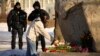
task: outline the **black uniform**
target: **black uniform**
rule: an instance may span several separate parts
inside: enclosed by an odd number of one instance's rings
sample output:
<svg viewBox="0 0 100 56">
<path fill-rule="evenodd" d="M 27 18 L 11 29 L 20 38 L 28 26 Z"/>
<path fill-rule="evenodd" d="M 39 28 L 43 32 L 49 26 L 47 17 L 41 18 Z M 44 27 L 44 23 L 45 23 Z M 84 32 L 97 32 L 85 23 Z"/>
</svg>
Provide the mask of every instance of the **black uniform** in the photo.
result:
<svg viewBox="0 0 100 56">
<path fill-rule="evenodd" d="M 28 18 L 29 21 L 33 21 L 35 18 L 40 17 L 44 25 L 45 28 L 45 26 L 46 20 L 50 18 L 49 15 L 45 10 L 41 9 L 37 9 L 33 10 L 30 14 Z M 44 18 L 45 15 L 47 18 Z"/>
<path fill-rule="evenodd" d="M 35 18 L 40 17 L 44 25 L 45 28 L 46 19 L 49 19 L 49 15 L 45 10 L 41 9 L 40 8 L 40 4 L 37 0 L 33 5 L 33 7 L 38 6 L 39 8 L 40 9 L 36 9 L 32 11 L 28 18 L 29 21 L 33 21 Z M 45 41 L 44 36 L 40 35 L 39 36 L 36 40 L 36 51 L 38 48 L 38 41 L 41 40 L 42 51 L 45 51 Z M 47 18 L 44 18 L 45 15 Z"/>
<path fill-rule="evenodd" d="M 24 13 L 24 11 L 20 9 L 16 9 L 16 7 L 13 8 L 15 9 L 12 9 L 8 15 L 7 20 L 8 27 L 8 31 L 12 33 L 11 47 L 13 49 L 15 49 L 16 40 L 16 36 L 18 32 L 19 42 L 19 49 L 22 49 L 23 44 L 22 40 L 23 34 L 24 31 L 25 33 L 27 25 L 27 20 L 26 19 L 27 15 L 25 11 Z"/>
</svg>

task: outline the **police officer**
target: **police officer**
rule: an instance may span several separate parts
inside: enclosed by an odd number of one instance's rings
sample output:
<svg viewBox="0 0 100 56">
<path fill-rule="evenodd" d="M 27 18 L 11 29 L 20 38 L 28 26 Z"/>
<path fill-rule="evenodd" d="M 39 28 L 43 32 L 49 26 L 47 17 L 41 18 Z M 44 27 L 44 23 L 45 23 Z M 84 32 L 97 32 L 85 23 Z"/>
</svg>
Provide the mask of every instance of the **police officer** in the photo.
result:
<svg viewBox="0 0 100 56">
<path fill-rule="evenodd" d="M 11 32 L 12 35 L 11 46 L 12 49 L 15 49 L 16 40 L 16 36 L 18 32 L 19 42 L 18 41 L 19 45 L 19 49 L 22 49 L 23 43 L 22 39 L 23 35 L 23 32 L 27 31 L 26 30 L 27 24 L 26 16 L 27 17 L 26 11 L 25 13 L 22 9 L 21 11 L 21 6 L 19 2 L 17 2 L 14 7 L 10 12 L 7 17 L 7 19 L 8 31 Z"/>
<path fill-rule="evenodd" d="M 38 15 L 40 17 L 42 22 L 44 25 L 44 27 L 46 27 L 45 24 L 46 24 L 46 20 L 49 19 L 49 14 L 44 10 L 40 8 L 40 3 L 37 1 L 35 1 L 35 3 L 33 5 L 34 10 L 31 12 L 28 18 L 29 21 L 33 21 Z M 42 51 L 45 51 L 45 40 L 43 35 L 42 37 L 41 33 L 37 39 L 36 43 L 37 47 L 36 45 L 36 51 L 38 48 L 38 41 L 40 40 L 41 41 Z"/>
</svg>

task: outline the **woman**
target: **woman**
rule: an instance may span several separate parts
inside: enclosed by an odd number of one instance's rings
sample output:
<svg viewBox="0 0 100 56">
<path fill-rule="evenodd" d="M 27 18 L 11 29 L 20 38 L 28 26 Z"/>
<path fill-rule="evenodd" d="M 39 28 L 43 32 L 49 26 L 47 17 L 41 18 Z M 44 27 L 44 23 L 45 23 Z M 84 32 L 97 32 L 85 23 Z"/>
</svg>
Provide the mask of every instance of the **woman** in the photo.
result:
<svg viewBox="0 0 100 56">
<path fill-rule="evenodd" d="M 29 27 L 27 34 L 27 54 L 25 55 L 30 56 L 37 56 L 36 47 L 36 40 L 40 33 L 42 35 L 49 40 L 51 40 L 51 38 L 49 34 L 45 31 L 43 24 L 40 18 L 41 17 L 37 17 L 37 18 L 33 20 Z"/>
</svg>

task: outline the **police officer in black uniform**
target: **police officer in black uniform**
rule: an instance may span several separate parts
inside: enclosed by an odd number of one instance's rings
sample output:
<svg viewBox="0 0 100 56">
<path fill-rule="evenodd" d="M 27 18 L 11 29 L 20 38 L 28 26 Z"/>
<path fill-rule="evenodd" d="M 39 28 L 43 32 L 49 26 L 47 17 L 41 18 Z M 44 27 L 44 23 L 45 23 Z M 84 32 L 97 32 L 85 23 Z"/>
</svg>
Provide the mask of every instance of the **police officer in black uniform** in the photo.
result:
<svg viewBox="0 0 100 56">
<path fill-rule="evenodd" d="M 28 18 L 29 21 L 33 21 L 36 17 L 40 17 L 44 25 L 44 27 L 46 27 L 45 24 L 46 24 L 46 20 L 49 19 L 49 14 L 44 10 L 40 8 L 40 3 L 37 1 L 35 1 L 35 3 L 33 5 L 34 10 L 31 12 Z M 45 41 L 44 36 L 40 35 L 39 36 L 38 38 L 37 36 L 36 45 L 36 51 L 38 48 L 38 41 L 40 40 L 41 41 L 42 51 L 45 52 Z"/>
<path fill-rule="evenodd" d="M 25 11 L 21 10 L 21 6 L 19 2 L 17 2 L 14 7 L 15 8 L 11 10 L 7 17 L 7 19 L 8 31 L 11 32 L 12 35 L 11 46 L 12 49 L 15 49 L 16 40 L 16 36 L 18 32 L 19 41 L 18 43 L 19 45 L 19 49 L 22 49 L 23 43 L 22 39 L 23 35 L 23 34 L 26 30 L 27 24 L 27 20 L 26 19 L 27 15 Z"/>
</svg>

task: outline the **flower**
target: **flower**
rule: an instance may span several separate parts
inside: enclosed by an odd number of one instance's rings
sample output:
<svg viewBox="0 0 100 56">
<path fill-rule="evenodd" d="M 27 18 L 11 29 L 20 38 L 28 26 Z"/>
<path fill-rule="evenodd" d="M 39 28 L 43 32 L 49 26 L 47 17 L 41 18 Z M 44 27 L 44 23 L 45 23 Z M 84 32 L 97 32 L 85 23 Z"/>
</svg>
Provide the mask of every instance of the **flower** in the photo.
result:
<svg viewBox="0 0 100 56">
<path fill-rule="evenodd" d="M 82 47 L 78 45 L 74 44 L 66 43 L 68 44 L 62 44 L 56 45 L 58 46 L 52 45 L 52 46 L 47 48 L 47 52 L 49 49 L 49 52 L 87 52 L 88 51 L 87 47 L 86 49 L 82 49 Z"/>
<path fill-rule="evenodd" d="M 88 48 L 84 48 L 83 47 L 82 52 L 88 52 Z"/>
<path fill-rule="evenodd" d="M 50 50 L 50 52 L 56 52 L 56 50 Z"/>
</svg>

